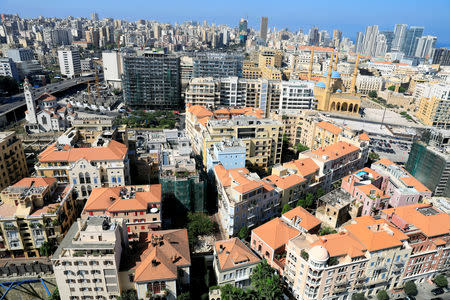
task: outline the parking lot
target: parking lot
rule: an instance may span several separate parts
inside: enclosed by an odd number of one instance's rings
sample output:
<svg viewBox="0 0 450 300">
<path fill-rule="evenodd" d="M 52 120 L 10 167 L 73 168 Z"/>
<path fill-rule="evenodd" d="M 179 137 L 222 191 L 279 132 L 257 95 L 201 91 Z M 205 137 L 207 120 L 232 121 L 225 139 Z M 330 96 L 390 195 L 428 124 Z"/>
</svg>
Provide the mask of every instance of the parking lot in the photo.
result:
<svg viewBox="0 0 450 300">
<path fill-rule="evenodd" d="M 411 147 L 411 143 L 406 141 L 402 141 L 393 139 L 372 137 L 370 143 L 370 149 L 381 157 L 384 157 L 394 162 L 399 163 L 406 163 L 408 158 Z"/>
</svg>

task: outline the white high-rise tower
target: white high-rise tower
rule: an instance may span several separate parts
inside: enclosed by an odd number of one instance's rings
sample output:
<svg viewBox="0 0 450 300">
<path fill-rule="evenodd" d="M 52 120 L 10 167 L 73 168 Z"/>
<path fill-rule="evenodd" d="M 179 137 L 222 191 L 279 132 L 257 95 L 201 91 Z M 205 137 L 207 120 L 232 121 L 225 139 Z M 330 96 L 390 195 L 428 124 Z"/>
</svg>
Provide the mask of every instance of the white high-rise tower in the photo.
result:
<svg viewBox="0 0 450 300">
<path fill-rule="evenodd" d="M 36 124 L 37 122 L 36 109 L 36 105 L 33 93 L 31 90 L 31 85 L 28 80 L 29 79 L 25 78 L 24 85 L 24 94 L 26 102 L 27 108 L 26 119 L 29 123 Z"/>
</svg>

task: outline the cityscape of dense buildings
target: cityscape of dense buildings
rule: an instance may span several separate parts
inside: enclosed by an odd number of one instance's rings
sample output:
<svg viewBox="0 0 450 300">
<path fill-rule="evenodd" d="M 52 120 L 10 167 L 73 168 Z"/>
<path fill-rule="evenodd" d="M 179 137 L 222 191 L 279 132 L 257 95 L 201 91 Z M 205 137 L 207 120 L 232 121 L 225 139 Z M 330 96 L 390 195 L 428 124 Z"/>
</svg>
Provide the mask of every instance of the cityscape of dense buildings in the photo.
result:
<svg viewBox="0 0 450 300">
<path fill-rule="evenodd" d="M 371 24 L 353 40 L 337 27 L 330 32 L 313 25 L 308 31 L 273 28 L 269 16 L 261 16 L 256 30 L 245 16 L 233 26 L 194 21 L 172 24 L 146 20 L 131 21 L 104 17 L 93 12 L 90 17 L 26 18 L 10 14 L 0 15 L 0 259 L 4 265 L 0 269 L 0 297 L 22 297 L 17 287 L 24 283 L 42 284 L 45 295 L 65 300 L 100 299 L 326 299 L 333 300 L 420 296 L 424 300 L 440 294 L 450 298 L 450 291 L 445 288 L 450 267 L 450 49 L 437 48 L 439 38 L 418 25 L 398 24 L 387 28 Z M 38 264 L 46 261 L 51 267 L 46 273 Z"/>
</svg>

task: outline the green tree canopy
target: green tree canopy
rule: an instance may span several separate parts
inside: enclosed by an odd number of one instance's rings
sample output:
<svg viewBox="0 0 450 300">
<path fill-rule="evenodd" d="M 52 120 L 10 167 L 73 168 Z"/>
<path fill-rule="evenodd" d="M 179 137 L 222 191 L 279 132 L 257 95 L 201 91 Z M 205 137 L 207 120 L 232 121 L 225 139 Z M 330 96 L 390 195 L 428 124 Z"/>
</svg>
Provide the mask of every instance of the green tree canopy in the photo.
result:
<svg viewBox="0 0 450 300">
<path fill-rule="evenodd" d="M 376 153 L 374 152 L 370 152 L 369 154 L 369 158 L 370 160 L 375 161 L 379 160 L 380 156 Z"/>
<path fill-rule="evenodd" d="M 195 236 L 212 234 L 214 231 L 214 223 L 206 214 L 202 213 L 195 213 L 189 212 L 187 218 L 188 216 L 188 223 L 187 227 L 189 232 L 193 234 Z"/>
<path fill-rule="evenodd" d="M 414 296 L 418 294 L 416 283 L 415 285 L 414 281 L 407 281 L 404 285 L 404 291 L 407 295 Z"/>
<path fill-rule="evenodd" d="M 49 296 L 48 300 L 59 300 L 61 299 L 59 293 L 58 287 L 56 287 L 52 294 Z"/>
<path fill-rule="evenodd" d="M 336 230 L 330 227 L 326 226 L 322 226 L 319 231 L 319 235 L 321 236 L 329 234 L 332 234 L 337 232 Z"/>
<path fill-rule="evenodd" d="M 176 299 L 179 300 L 190 300 L 191 298 L 189 292 L 184 292 L 186 293 L 183 293 L 179 295 L 178 295 Z"/>
<path fill-rule="evenodd" d="M 40 255 L 48 257 L 51 256 L 56 249 L 57 248 L 54 243 L 46 241 L 41 245 L 41 246 L 39 249 Z"/>
<path fill-rule="evenodd" d="M 441 287 L 445 287 L 449 284 L 448 283 L 447 277 L 441 274 L 435 277 L 433 281 L 437 286 Z"/>
<path fill-rule="evenodd" d="M 17 81 L 13 78 L 9 76 L 0 76 L 0 96 L 9 96 L 17 94 L 19 91 L 19 87 Z"/>
<path fill-rule="evenodd" d="M 240 239 L 247 240 L 250 235 L 250 229 L 246 226 L 245 225 L 240 229 L 239 234 L 238 233 Z"/>
<path fill-rule="evenodd" d="M 252 285 L 254 286 L 257 293 L 258 293 L 259 299 L 282 299 L 283 292 L 282 291 L 281 281 L 279 275 L 275 273 L 275 271 L 264 259 L 253 271 L 251 278 Z"/>
<path fill-rule="evenodd" d="M 393 85 L 392 85 L 388 87 L 388 90 L 393 91 L 395 90 L 395 86 Z"/>
<path fill-rule="evenodd" d="M 281 214 L 283 214 L 291 210 L 292 209 L 290 205 L 287 203 L 283 206 Z"/>
<path fill-rule="evenodd" d="M 316 192 L 316 199 L 318 199 L 324 195 L 325 195 L 325 190 L 321 187 L 319 187 Z"/>
<path fill-rule="evenodd" d="M 310 149 L 307 146 L 303 145 L 300 143 L 299 142 L 296 146 L 297 153 L 298 153 L 305 151 Z"/>
<path fill-rule="evenodd" d="M 370 91 L 368 95 L 370 98 L 377 98 L 377 92 L 373 90 L 374 91 Z"/>
<path fill-rule="evenodd" d="M 353 295 L 352 293 L 352 298 L 350 299 L 355 300 L 366 300 L 366 298 L 363 293 L 354 293 Z"/>
<path fill-rule="evenodd" d="M 389 298 L 389 297 L 386 291 L 384 290 L 380 290 L 377 294 L 377 296 L 376 294 L 378 300 L 388 300 Z"/>
<path fill-rule="evenodd" d="M 121 296 L 118 297 L 117 300 L 138 300 L 137 294 L 136 290 L 132 289 L 127 289 L 129 290 L 122 291 Z"/>
</svg>

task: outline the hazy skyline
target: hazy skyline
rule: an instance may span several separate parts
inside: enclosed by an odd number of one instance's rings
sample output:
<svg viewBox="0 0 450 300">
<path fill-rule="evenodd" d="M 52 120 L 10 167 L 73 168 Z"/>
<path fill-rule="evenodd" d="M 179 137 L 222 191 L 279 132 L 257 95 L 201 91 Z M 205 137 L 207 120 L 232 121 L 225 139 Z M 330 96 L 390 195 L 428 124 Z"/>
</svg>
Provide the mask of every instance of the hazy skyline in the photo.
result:
<svg viewBox="0 0 450 300">
<path fill-rule="evenodd" d="M 231 0 L 220 2 L 206 1 L 202 0 L 158 2 L 138 0 L 125 2 L 115 0 L 109 1 L 103 0 L 91 1 L 83 0 L 66 2 L 51 0 L 40 1 L 20 0 L 2 0 L 1 13 L 16 14 L 24 18 L 31 18 L 40 16 L 49 17 L 90 17 L 91 12 L 97 12 L 100 18 L 109 17 L 134 21 L 138 19 L 155 20 L 160 22 L 179 23 L 189 20 L 200 21 L 206 20 L 210 23 L 225 24 L 235 27 L 241 18 L 248 16 L 250 26 L 258 30 L 261 16 L 269 16 L 269 28 L 287 28 L 292 31 L 300 29 L 306 31 L 313 26 L 330 31 L 336 28 L 342 31 L 344 35 L 354 40 L 357 31 L 364 32 L 367 25 L 379 25 L 380 30 L 393 30 L 395 24 L 405 24 L 421 26 L 425 27 L 424 35 L 436 35 L 438 39 L 438 46 L 450 46 L 450 21 L 448 17 L 450 10 L 450 1 L 446 0 L 421 1 L 415 0 L 399 0 L 393 1 L 381 0 L 374 2 L 346 0 L 336 1 L 327 0 L 318 2 L 312 1 L 241 1 Z"/>
</svg>

